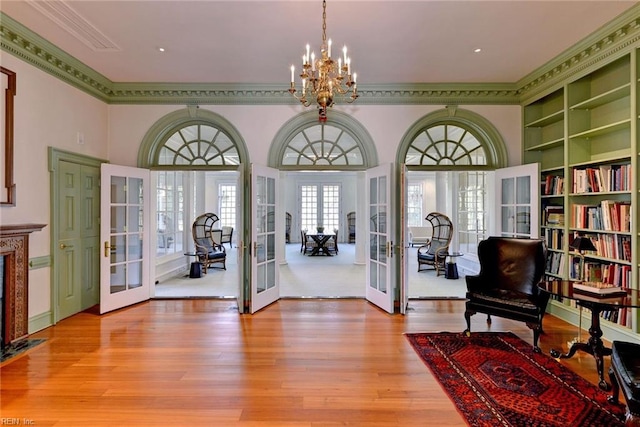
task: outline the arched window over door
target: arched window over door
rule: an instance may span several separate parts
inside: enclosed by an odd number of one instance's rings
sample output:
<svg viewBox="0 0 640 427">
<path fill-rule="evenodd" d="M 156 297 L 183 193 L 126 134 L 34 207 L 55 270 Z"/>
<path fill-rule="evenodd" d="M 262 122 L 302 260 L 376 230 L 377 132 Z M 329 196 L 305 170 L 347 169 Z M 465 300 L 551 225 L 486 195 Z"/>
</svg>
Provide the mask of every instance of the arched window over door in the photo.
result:
<svg viewBox="0 0 640 427">
<path fill-rule="evenodd" d="M 193 170 L 200 169 L 215 170 L 236 169 L 239 164 L 248 164 L 248 152 L 242 138 L 233 125 L 221 116 L 213 112 L 195 107 L 188 108 L 171 113 L 158 120 L 149 130 L 145 136 L 141 145 L 138 156 L 138 166 L 146 168 L 165 168 L 178 167 L 182 169 Z"/>
<path fill-rule="evenodd" d="M 445 213 L 455 220 L 455 232 L 454 247 L 466 253 L 476 253 L 477 243 L 486 237 L 488 225 L 486 198 L 486 189 L 487 185 L 486 172 L 506 165 L 506 149 L 501 136 L 492 124 L 481 116 L 470 111 L 449 107 L 430 114 L 417 121 L 405 134 L 398 152 L 398 163 L 405 163 L 411 171 L 416 171 L 409 177 L 409 184 L 413 191 L 420 193 L 421 197 L 408 198 L 407 203 L 416 203 L 420 205 L 407 207 L 410 212 L 420 212 L 421 219 L 433 211 Z"/>
<path fill-rule="evenodd" d="M 217 201 L 216 214 L 222 215 L 222 208 L 220 198 L 221 179 L 215 178 L 219 185 L 210 185 L 214 176 L 222 171 L 236 171 L 239 165 L 249 165 L 249 158 L 245 143 L 239 133 L 232 124 L 220 115 L 194 106 L 191 106 L 168 114 L 153 124 L 144 137 L 138 153 L 138 167 L 155 170 L 156 176 L 155 196 L 156 200 L 157 230 L 156 258 L 162 263 L 162 257 L 169 259 L 181 255 L 193 245 L 190 237 L 191 223 L 196 216 L 210 209 L 205 205 L 212 200 Z M 233 175 L 226 178 L 225 196 L 229 196 L 230 190 L 235 190 L 231 195 L 234 199 L 240 196 L 241 189 L 237 189 Z M 231 214 L 223 225 L 236 226 L 237 217 Z"/>
<path fill-rule="evenodd" d="M 357 121 L 350 116 L 335 110 L 326 122 L 318 122 L 317 115 L 313 112 L 303 113 L 289 120 L 279 131 L 272 142 L 269 154 L 269 166 L 283 170 L 364 170 L 378 165 L 377 155 L 373 141 L 367 130 Z"/>
<path fill-rule="evenodd" d="M 319 122 L 317 114 L 312 111 L 306 112 L 292 118 L 279 130 L 272 142 L 269 154 L 269 166 L 284 171 L 338 171 L 345 172 L 362 171 L 378 165 L 377 154 L 373 140 L 368 132 L 357 120 L 346 114 L 335 110 L 328 118 L 327 122 Z M 352 179 L 350 184 L 343 186 L 334 174 L 314 175 L 314 180 L 308 177 L 314 174 L 307 174 L 305 178 L 289 182 L 286 191 L 296 191 L 295 205 L 287 206 L 288 211 L 294 212 L 292 223 L 295 229 L 313 229 L 317 226 L 321 225 L 329 230 L 337 229 L 347 229 L 347 212 L 356 211 L 356 180 Z M 339 234 L 346 241 L 347 232 Z"/>
</svg>

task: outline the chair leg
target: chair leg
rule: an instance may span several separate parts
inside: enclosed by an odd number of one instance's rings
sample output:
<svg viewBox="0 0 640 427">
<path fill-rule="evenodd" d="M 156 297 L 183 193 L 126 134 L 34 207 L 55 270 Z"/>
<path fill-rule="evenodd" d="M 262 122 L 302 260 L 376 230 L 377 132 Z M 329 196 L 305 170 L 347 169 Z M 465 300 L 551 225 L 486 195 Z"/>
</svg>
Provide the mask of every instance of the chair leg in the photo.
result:
<svg viewBox="0 0 640 427">
<path fill-rule="evenodd" d="M 610 368 L 608 372 L 609 377 L 612 388 L 611 389 L 611 395 L 608 396 L 607 400 L 611 403 L 617 404 L 619 401 L 619 385 L 613 368 Z"/>
<path fill-rule="evenodd" d="M 475 312 L 474 311 L 466 310 L 465 311 L 464 315 L 467 327 L 468 328 L 464 331 L 467 336 L 470 336 L 470 330 L 471 320 L 471 316 L 475 314 Z"/>
</svg>

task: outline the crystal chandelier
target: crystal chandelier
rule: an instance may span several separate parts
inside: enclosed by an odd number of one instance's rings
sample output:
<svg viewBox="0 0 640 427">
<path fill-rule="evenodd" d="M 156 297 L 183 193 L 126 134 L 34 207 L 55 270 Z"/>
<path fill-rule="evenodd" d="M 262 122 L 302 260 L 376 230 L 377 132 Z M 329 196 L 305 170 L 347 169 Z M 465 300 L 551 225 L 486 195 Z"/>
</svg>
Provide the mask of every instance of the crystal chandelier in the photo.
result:
<svg viewBox="0 0 640 427">
<path fill-rule="evenodd" d="M 347 103 L 352 103 L 358 98 L 356 81 L 357 73 L 351 73 L 351 60 L 347 55 L 347 47 L 343 46 L 342 55 L 336 62 L 331 56 L 332 41 L 326 39 L 326 0 L 323 0 L 323 15 L 321 56 L 317 59 L 314 52 L 310 52 L 309 44 L 306 45 L 306 52 L 302 57 L 302 71 L 300 75 L 302 88 L 299 96 L 295 87 L 295 67 L 291 64 L 291 80 L 289 92 L 306 107 L 311 105 L 314 96 L 318 106 L 320 121 L 326 121 L 327 108 L 332 106 L 335 100 L 334 95 L 343 95 L 350 93 L 349 97 L 343 96 Z"/>
</svg>

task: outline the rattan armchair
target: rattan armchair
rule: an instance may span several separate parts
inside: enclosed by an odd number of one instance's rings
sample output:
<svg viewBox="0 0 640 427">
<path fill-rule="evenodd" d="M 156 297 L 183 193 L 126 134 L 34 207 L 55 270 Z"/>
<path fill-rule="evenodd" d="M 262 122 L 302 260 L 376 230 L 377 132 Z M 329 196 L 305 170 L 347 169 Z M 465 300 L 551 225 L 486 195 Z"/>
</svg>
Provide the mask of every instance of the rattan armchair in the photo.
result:
<svg viewBox="0 0 640 427">
<path fill-rule="evenodd" d="M 422 266 L 427 266 L 436 270 L 436 275 L 438 276 L 446 271 L 445 264 L 453 234 L 453 225 L 450 219 L 446 215 L 436 212 L 431 212 L 425 219 L 431 223 L 432 231 L 431 237 L 426 244 L 419 247 L 417 252 L 418 268 L 418 272 L 423 270 Z"/>
<path fill-rule="evenodd" d="M 216 268 L 226 270 L 226 252 L 225 248 L 221 243 L 222 231 L 213 229 L 215 223 L 219 221 L 218 215 L 211 213 L 205 213 L 196 218 L 192 226 L 192 232 L 195 248 L 196 257 L 203 267 L 203 272 L 206 273 L 208 268 Z"/>
</svg>

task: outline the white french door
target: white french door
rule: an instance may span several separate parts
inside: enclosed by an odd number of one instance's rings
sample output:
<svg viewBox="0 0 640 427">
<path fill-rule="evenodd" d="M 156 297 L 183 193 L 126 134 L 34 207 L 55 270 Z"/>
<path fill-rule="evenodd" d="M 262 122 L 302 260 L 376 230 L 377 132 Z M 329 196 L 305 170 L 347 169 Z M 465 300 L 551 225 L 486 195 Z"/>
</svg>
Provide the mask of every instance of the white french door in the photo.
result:
<svg viewBox="0 0 640 427">
<path fill-rule="evenodd" d="M 394 286 L 393 249 L 393 232 L 389 226 L 393 224 L 392 215 L 391 190 L 392 186 L 393 168 L 392 163 L 367 170 L 367 183 L 366 188 L 369 222 L 366 239 L 368 248 L 366 280 L 366 299 L 389 313 L 393 313 L 394 297 L 395 291 Z"/>
<path fill-rule="evenodd" d="M 236 201 L 237 205 L 236 212 L 236 222 L 234 232 L 236 236 L 236 242 L 238 274 L 237 278 L 238 284 L 237 297 L 238 309 L 239 313 L 244 313 L 245 288 L 244 287 L 246 270 L 244 258 L 246 253 L 247 244 L 245 240 L 244 229 L 245 218 L 244 213 L 245 191 L 246 191 L 244 179 L 245 175 L 243 164 L 238 167 L 238 173 L 236 183 L 237 193 Z"/>
<path fill-rule="evenodd" d="M 104 313 L 149 299 L 151 290 L 150 265 L 150 228 L 151 224 L 149 212 L 150 190 L 150 175 L 149 170 L 115 165 L 103 164 L 101 168 L 101 224 L 100 234 L 102 244 L 100 262 L 100 312 Z"/>
<path fill-rule="evenodd" d="M 279 262 L 276 249 L 276 236 L 281 236 L 285 233 L 282 229 L 282 222 L 275 219 L 285 216 L 282 208 L 278 202 L 278 170 L 258 165 L 252 165 L 251 184 L 252 204 L 251 208 L 252 216 L 252 227 L 250 247 L 251 261 L 251 313 L 254 313 L 279 299 L 280 295 L 279 282 Z"/>
<path fill-rule="evenodd" d="M 497 196 L 494 234 L 505 237 L 532 238 L 539 237 L 539 182 L 539 163 L 532 163 L 519 166 L 499 169 L 495 171 L 495 192 Z"/>
<path fill-rule="evenodd" d="M 400 164 L 400 180 L 399 185 L 400 209 L 399 213 L 400 217 L 400 233 L 398 237 L 399 242 L 398 246 L 400 259 L 399 266 L 400 264 L 400 313 L 405 315 L 408 306 L 409 296 L 409 281 L 408 258 L 408 220 L 407 216 L 408 200 L 408 172 L 405 164 Z"/>
</svg>

